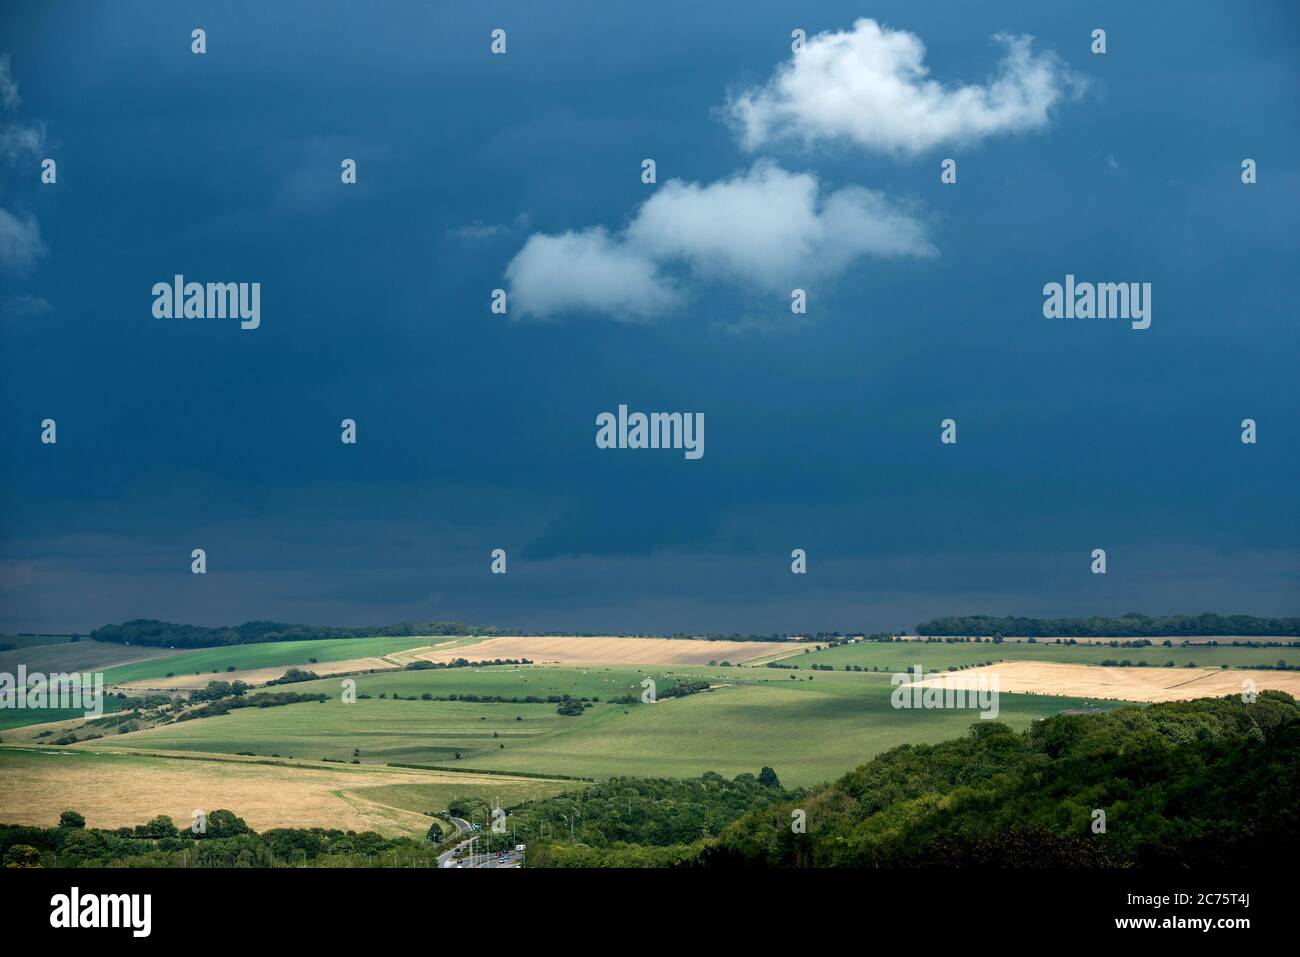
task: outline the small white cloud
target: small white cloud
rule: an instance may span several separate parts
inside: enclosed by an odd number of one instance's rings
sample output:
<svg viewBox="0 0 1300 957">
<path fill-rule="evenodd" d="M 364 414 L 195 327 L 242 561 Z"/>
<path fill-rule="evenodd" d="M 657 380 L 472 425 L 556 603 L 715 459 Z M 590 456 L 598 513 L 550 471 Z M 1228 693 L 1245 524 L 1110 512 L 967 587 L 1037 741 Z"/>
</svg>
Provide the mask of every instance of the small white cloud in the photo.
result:
<svg viewBox="0 0 1300 957">
<path fill-rule="evenodd" d="M 522 213 L 517 216 L 512 224 L 499 223 L 491 224 L 478 220 L 468 224 L 449 230 L 449 235 L 457 239 L 473 241 L 490 239 L 516 231 L 526 230 L 529 226 L 530 218 L 527 213 Z"/>
<path fill-rule="evenodd" d="M 51 312 L 53 307 L 46 299 L 28 294 L 24 294 L 11 297 L 0 305 L 0 317 L 7 321 L 20 321 L 33 319 Z"/>
<path fill-rule="evenodd" d="M 7 161 L 12 162 L 25 155 L 41 156 L 47 138 L 43 126 L 27 126 L 11 123 L 0 126 L 0 156 Z"/>
<path fill-rule="evenodd" d="M 511 312 L 518 318 L 549 316 L 560 311 L 597 312 L 631 320 L 643 320 L 672 308 L 679 299 L 670 281 L 659 274 L 656 264 L 642 253 L 609 236 L 603 228 L 597 227 L 578 232 L 567 232 L 559 235 L 533 234 L 506 268 L 506 278 L 510 286 Z"/>
<path fill-rule="evenodd" d="M 1031 37 L 1000 34 L 993 38 L 1007 49 L 996 76 L 985 84 L 947 86 L 928 77 L 924 43 L 913 33 L 885 28 L 870 19 L 858 19 L 849 31 L 821 33 L 807 40 L 804 49 L 779 66 L 768 84 L 732 95 L 725 109 L 746 149 L 753 150 L 775 141 L 794 140 L 809 146 L 819 140 L 844 139 L 878 152 L 914 154 L 945 143 L 975 141 L 992 135 L 1042 128 L 1049 122 L 1050 109 L 1071 89 L 1080 89 L 1083 83 L 1052 52 L 1034 53 Z"/>
<path fill-rule="evenodd" d="M 0 58 L 0 107 L 7 111 L 11 111 L 17 108 L 21 103 L 16 82 L 12 75 L 10 55 L 4 53 Z"/>
<path fill-rule="evenodd" d="M 16 272 L 26 272 L 44 252 L 46 248 L 41 238 L 39 225 L 35 218 L 30 216 L 25 219 L 21 219 L 0 207 L 0 267 Z"/>
<path fill-rule="evenodd" d="M 601 227 L 558 235 L 534 234 L 506 269 L 516 316 L 545 316 L 567 310 L 605 313 L 638 321 L 661 313 L 681 302 L 684 289 L 671 270 L 696 279 L 718 280 L 776 291 L 839 273 L 860 257 L 931 256 L 937 254 L 922 223 L 903 207 L 880 193 L 854 186 L 826 193 L 813 173 L 792 173 L 765 159 L 726 179 L 705 185 L 674 180 L 665 184 L 637 210 L 624 233 L 612 236 Z"/>
<path fill-rule="evenodd" d="M 487 224 L 480 221 L 476 221 L 448 231 L 453 237 L 466 240 L 478 240 L 489 239 L 508 231 L 508 227 L 503 224 Z"/>
<path fill-rule="evenodd" d="M 0 126 L 0 157 L 11 163 L 25 154 L 41 155 L 46 139 L 44 125 L 29 126 L 19 123 L 7 122 Z M 0 111 L 13 112 L 21 103 L 17 85 L 13 78 L 9 54 L 0 55 Z"/>
</svg>

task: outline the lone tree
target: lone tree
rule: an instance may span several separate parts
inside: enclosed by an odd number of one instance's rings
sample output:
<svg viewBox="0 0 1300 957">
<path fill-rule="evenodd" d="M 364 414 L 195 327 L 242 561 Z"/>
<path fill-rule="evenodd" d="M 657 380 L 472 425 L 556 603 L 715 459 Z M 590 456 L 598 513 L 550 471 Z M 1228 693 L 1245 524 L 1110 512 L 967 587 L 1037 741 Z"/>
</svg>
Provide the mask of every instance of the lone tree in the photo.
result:
<svg viewBox="0 0 1300 957">
<path fill-rule="evenodd" d="M 71 828 L 84 829 L 86 824 L 85 820 L 82 814 L 73 810 L 65 810 L 60 814 L 58 827 L 63 828 Z"/>
<path fill-rule="evenodd" d="M 770 767 L 764 766 L 761 770 L 758 776 L 758 783 L 767 787 L 780 788 L 781 786 L 776 772 Z"/>
</svg>

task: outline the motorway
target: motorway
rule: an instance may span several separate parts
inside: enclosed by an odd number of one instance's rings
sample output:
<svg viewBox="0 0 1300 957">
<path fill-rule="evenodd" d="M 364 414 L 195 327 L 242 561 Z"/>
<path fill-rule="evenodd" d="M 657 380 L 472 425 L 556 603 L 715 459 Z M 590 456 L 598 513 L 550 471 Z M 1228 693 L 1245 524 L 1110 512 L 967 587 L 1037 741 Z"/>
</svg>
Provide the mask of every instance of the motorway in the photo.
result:
<svg viewBox="0 0 1300 957">
<path fill-rule="evenodd" d="M 481 868 L 519 868 L 523 862 L 524 854 L 510 849 L 504 860 L 498 861 L 497 854 L 475 854 L 472 861 L 468 860 L 458 866 Z M 470 837 L 439 855 L 437 859 L 438 867 L 456 866 L 449 864 L 456 851 L 469 846 L 474 838 Z M 473 833 L 470 823 L 462 818 L 449 817 L 456 828 L 458 836 Z"/>
</svg>

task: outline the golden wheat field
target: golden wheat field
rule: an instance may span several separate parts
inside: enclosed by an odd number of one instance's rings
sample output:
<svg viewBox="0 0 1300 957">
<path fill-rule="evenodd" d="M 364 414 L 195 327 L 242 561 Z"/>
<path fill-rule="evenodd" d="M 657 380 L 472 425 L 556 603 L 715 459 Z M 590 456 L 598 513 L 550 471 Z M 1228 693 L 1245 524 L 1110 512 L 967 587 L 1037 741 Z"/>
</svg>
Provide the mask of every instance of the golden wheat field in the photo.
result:
<svg viewBox="0 0 1300 957">
<path fill-rule="evenodd" d="M 141 824 L 160 814 L 169 815 L 178 826 L 189 827 L 194 810 L 230 809 L 257 831 L 275 827 L 319 827 L 361 831 L 372 830 L 387 835 L 423 835 L 432 820 L 422 811 L 444 808 L 452 797 L 472 794 L 514 801 L 556 793 L 563 785 L 548 781 L 484 775 L 445 773 L 379 767 L 372 765 L 331 767 L 322 763 L 267 762 L 230 756 L 124 754 L 75 750 L 4 749 L 0 754 L 0 818 L 6 823 L 51 826 L 64 808 L 81 811 L 90 827 L 111 828 Z"/>
<path fill-rule="evenodd" d="M 735 664 L 771 654 L 782 646 L 768 642 L 686 639 L 560 636 L 556 637 L 508 636 L 487 639 L 471 646 L 418 653 L 415 657 L 434 662 L 444 662 L 463 657 L 473 660 L 516 659 L 526 658 L 537 664 L 706 664 L 711 661 Z"/>
<path fill-rule="evenodd" d="M 926 677 L 920 684 L 974 689 L 982 678 L 986 682 L 996 675 L 1000 692 L 1150 702 L 1160 702 L 1239 694 L 1253 685 L 1256 692 L 1274 688 L 1300 697 L 1300 672 L 1232 669 L 1133 667 L 1120 667 L 1023 661 L 1009 662 Z"/>
</svg>

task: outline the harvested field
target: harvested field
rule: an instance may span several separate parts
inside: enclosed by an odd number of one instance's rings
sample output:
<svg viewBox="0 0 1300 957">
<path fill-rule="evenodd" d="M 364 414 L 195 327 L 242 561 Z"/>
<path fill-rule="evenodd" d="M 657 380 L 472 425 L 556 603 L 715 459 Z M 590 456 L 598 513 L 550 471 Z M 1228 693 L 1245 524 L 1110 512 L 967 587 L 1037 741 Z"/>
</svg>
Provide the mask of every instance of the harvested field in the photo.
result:
<svg viewBox="0 0 1300 957">
<path fill-rule="evenodd" d="M 772 654 L 775 650 L 773 642 L 711 641 L 700 639 L 633 638 L 613 637 L 539 637 L 519 636 L 490 638 L 479 642 L 468 648 L 447 650 L 442 649 L 419 653 L 416 657 L 429 661 L 444 662 L 464 657 L 474 661 L 501 659 L 528 659 L 537 664 L 706 664 L 711 661 L 737 663 Z"/>
<path fill-rule="evenodd" d="M 1300 696 L 1300 672 L 1282 671 L 1194 668 L 1118 667 L 1020 661 L 933 675 L 920 682 L 924 686 L 948 684 L 956 688 L 974 688 L 981 675 L 987 681 L 996 674 L 1000 692 L 1150 702 L 1174 701 L 1242 693 L 1245 681 L 1252 681 L 1257 691 L 1273 689 Z"/>
<path fill-rule="evenodd" d="M 403 667 L 399 662 L 378 656 L 346 660 L 303 664 L 292 666 L 280 666 L 201 674 L 183 674 L 170 677 L 157 677 L 125 682 L 113 686 L 113 690 L 121 690 L 130 693 L 139 693 L 151 691 L 166 691 L 189 690 L 204 688 L 211 681 L 242 681 L 250 685 L 261 685 L 271 680 L 280 678 L 289 667 L 297 667 L 301 670 L 310 671 L 321 677 L 333 675 L 378 670 L 391 670 Z"/>
<path fill-rule="evenodd" d="M 230 809 L 258 831 L 274 827 L 324 827 L 358 831 L 373 830 L 386 835 L 424 835 L 431 819 L 419 811 L 443 809 L 454 795 L 497 795 L 506 803 L 556 793 L 564 787 L 557 783 L 481 775 L 465 775 L 380 768 L 261 764 L 229 756 L 216 760 L 60 750 L 56 752 L 0 749 L 0 822 L 50 826 L 57 823 L 60 811 L 73 808 L 84 814 L 90 827 L 110 828 L 144 823 L 160 813 L 170 815 L 178 826 L 189 826 L 194 810 Z"/>
</svg>

